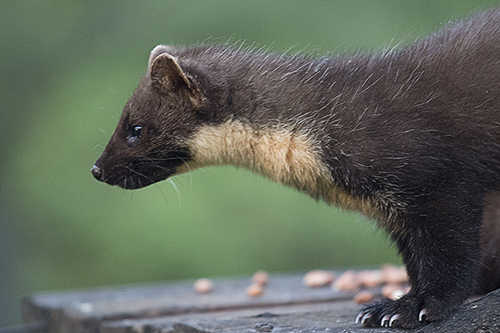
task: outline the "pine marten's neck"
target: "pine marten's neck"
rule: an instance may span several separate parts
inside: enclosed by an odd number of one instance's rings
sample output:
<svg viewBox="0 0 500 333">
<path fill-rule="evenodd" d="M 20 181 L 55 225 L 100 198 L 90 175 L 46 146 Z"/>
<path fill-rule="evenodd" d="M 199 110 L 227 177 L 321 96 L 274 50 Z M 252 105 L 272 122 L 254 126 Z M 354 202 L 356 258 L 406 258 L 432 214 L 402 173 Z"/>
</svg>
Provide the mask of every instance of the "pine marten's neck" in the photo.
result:
<svg viewBox="0 0 500 333">
<path fill-rule="evenodd" d="M 301 133 L 295 133 L 285 128 L 265 128 L 257 129 L 238 120 L 232 119 L 215 126 L 202 126 L 187 143 L 193 152 L 193 158 L 196 166 L 223 165 L 232 165 L 238 167 L 243 167 L 260 174 L 276 182 L 295 187 L 308 193 L 312 196 L 317 198 L 326 196 L 324 190 L 332 181 L 328 171 L 321 161 L 317 144 L 306 135 Z"/>
<path fill-rule="evenodd" d="M 285 128 L 266 128 L 256 129 L 240 121 L 232 119 L 216 126 L 202 126 L 186 144 L 191 148 L 193 160 L 178 170 L 180 174 L 195 168 L 216 165 L 231 165 L 248 169 L 281 184 L 289 186 L 306 193 L 313 197 L 344 208 L 359 211 L 372 217 L 381 218 L 381 214 L 373 201 L 354 197 L 338 186 L 337 182 L 333 179 L 328 168 L 322 161 L 318 144 L 304 133 L 294 132 Z"/>
</svg>

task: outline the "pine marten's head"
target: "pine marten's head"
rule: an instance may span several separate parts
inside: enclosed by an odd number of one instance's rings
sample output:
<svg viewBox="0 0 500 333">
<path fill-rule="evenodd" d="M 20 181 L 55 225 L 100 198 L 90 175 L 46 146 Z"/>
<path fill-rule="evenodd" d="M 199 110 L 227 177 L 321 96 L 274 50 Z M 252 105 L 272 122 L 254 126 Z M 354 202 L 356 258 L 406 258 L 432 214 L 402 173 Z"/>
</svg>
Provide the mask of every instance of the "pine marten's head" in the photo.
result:
<svg viewBox="0 0 500 333">
<path fill-rule="evenodd" d="M 177 58 L 169 53 L 170 47 L 159 45 L 151 53 L 147 73 L 124 108 L 117 127 L 103 153 L 92 168 L 92 173 L 98 180 L 127 189 L 133 189 L 140 188 L 165 179 L 178 172 L 178 168 L 191 160 L 192 154 L 185 142 L 202 123 L 206 123 L 208 101 L 200 88 L 199 80 L 203 80 L 199 76 L 182 69 Z"/>
</svg>

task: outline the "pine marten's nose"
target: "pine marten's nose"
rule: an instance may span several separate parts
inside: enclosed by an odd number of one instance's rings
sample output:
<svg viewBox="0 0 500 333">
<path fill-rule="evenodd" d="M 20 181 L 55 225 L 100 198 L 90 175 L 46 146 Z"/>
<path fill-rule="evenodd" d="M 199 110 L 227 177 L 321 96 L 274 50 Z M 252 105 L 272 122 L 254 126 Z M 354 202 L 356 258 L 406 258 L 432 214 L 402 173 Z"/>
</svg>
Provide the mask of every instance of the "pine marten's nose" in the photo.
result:
<svg viewBox="0 0 500 333">
<path fill-rule="evenodd" d="M 102 174 L 101 170 L 98 166 L 94 165 L 91 169 L 92 174 L 96 179 L 101 180 Z"/>
</svg>

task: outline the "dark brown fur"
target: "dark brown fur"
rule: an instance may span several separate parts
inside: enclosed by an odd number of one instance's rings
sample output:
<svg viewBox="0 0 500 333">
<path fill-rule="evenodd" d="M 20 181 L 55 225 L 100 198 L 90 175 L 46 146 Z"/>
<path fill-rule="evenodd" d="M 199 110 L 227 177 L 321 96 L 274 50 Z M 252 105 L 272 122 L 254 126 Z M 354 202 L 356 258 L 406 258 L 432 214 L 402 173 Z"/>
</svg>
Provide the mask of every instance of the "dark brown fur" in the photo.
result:
<svg viewBox="0 0 500 333">
<path fill-rule="evenodd" d="M 227 163 L 243 166 L 330 203 L 357 210 L 374 217 L 397 244 L 406 265 L 412 288 L 407 295 L 396 301 L 385 300 L 365 308 L 359 318 L 367 326 L 415 327 L 446 317 L 469 297 L 476 288 L 486 292 L 500 287 L 500 222 L 500 11 L 493 10 L 454 24 L 410 46 L 380 54 L 314 59 L 242 51 L 223 46 L 211 46 L 188 48 L 157 47 L 151 54 L 148 72 L 125 107 L 117 128 L 104 152 L 92 170 L 95 177 L 110 184 L 132 189 L 142 187 L 195 167 Z"/>
</svg>

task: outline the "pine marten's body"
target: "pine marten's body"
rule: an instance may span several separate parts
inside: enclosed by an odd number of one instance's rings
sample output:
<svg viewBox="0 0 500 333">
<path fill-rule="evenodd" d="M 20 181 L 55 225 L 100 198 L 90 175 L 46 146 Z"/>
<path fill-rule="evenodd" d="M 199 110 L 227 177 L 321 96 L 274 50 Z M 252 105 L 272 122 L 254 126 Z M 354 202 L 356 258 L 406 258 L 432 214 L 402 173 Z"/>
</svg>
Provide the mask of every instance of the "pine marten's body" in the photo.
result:
<svg viewBox="0 0 500 333">
<path fill-rule="evenodd" d="M 365 308 L 359 318 L 365 325 L 411 327 L 446 317 L 478 288 L 483 292 L 500 287 L 500 184 L 500 11 L 491 11 L 452 25 L 406 48 L 381 54 L 315 59 L 254 53 L 221 46 L 182 48 L 159 46 L 152 51 L 147 74 L 125 107 L 118 126 L 103 154 L 92 169 L 94 176 L 100 180 L 129 189 L 139 188 L 198 167 L 228 164 L 244 167 L 332 204 L 361 212 L 377 220 L 379 225 L 388 231 L 400 250 L 413 288 L 407 295 L 396 301 L 385 300 Z"/>
</svg>

